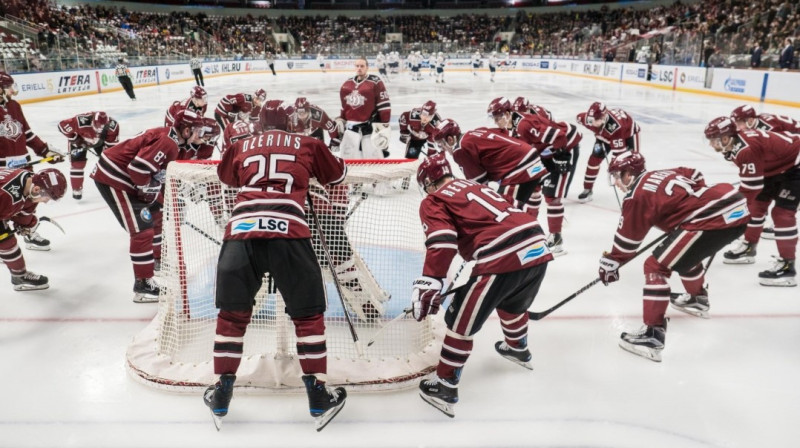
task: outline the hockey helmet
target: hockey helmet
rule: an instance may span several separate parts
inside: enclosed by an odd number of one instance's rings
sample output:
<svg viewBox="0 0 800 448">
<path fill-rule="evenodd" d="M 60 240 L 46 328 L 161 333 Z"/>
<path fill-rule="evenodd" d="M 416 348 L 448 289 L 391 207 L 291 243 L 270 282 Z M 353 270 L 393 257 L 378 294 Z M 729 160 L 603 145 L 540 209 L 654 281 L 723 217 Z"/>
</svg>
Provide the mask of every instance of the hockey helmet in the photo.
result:
<svg viewBox="0 0 800 448">
<path fill-rule="evenodd" d="M 421 120 L 424 124 L 428 124 L 433 118 L 437 112 L 437 104 L 433 101 L 429 99 L 421 108 L 421 113 L 420 111 Z"/>
<path fill-rule="evenodd" d="M 10 90 L 10 96 L 16 95 L 19 91 L 18 87 L 11 75 L 4 71 L 0 71 L 0 89 L 2 89 L 4 94 L 6 90 Z"/>
<path fill-rule="evenodd" d="M 506 113 L 512 111 L 512 105 L 509 99 L 505 97 L 499 97 L 492 100 L 489 105 L 487 109 L 487 113 L 493 118 L 497 117 Z"/>
<path fill-rule="evenodd" d="M 203 124 L 201 130 L 200 137 L 209 142 L 215 142 L 220 134 L 220 128 L 218 124 L 215 119 L 207 117 L 202 117 Z"/>
<path fill-rule="evenodd" d="M 262 102 L 266 101 L 267 97 L 267 93 L 265 89 L 261 88 L 257 90 L 256 90 L 254 94 L 254 97 Z"/>
<path fill-rule="evenodd" d="M 607 109 L 604 103 L 600 102 L 593 102 L 590 106 L 586 113 L 585 118 L 585 125 L 593 127 L 599 127 L 605 124 L 605 120 L 607 112 Z"/>
<path fill-rule="evenodd" d="M 224 144 L 225 144 L 225 148 L 229 147 L 242 139 L 250 137 L 254 134 L 254 127 L 252 123 L 241 121 L 237 121 L 226 127 L 226 132 Z"/>
<path fill-rule="evenodd" d="M 177 112 L 174 117 L 174 122 L 173 127 L 180 131 L 187 128 L 194 130 L 202 127 L 204 123 L 203 122 L 203 118 L 190 110 L 184 109 Z"/>
<path fill-rule="evenodd" d="M 51 199 L 58 200 L 64 196 L 67 188 L 67 182 L 66 178 L 59 170 L 52 168 L 47 168 L 32 176 L 32 184 L 40 188 L 42 193 Z"/>
<path fill-rule="evenodd" d="M 307 114 L 310 108 L 310 105 L 308 101 L 305 97 L 299 97 L 295 100 L 294 107 L 294 111 L 298 113 Z"/>
<path fill-rule="evenodd" d="M 624 172 L 628 172 L 636 176 L 646 171 L 645 159 L 639 152 L 626 151 L 613 159 L 609 165 L 608 172 L 613 175 Z"/>
<path fill-rule="evenodd" d="M 736 134 L 736 127 L 730 117 L 726 117 L 718 117 L 709 122 L 704 131 L 705 137 L 710 140 L 720 138 L 724 136 L 731 136 Z"/>
<path fill-rule="evenodd" d="M 531 107 L 529 101 L 524 97 L 517 97 L 514 101 L 512 106 L 512 110 L 518 113 L 528 113 Z"/>
<path fill-rule="evenodd" d="M 459 139 L 462 133 L 458 123 L 451 119 L 445 119 L 440 121 L 436 128 L 436 131 L 433 139 L 444 149 L 452 150 L 454 145 L 448 144 L 447 140 L 449 137 L 453 137 L 457 140 Z"/>
<path fill-rule="evenodd" d="M 423 191 L 427 192 L 428 187 L 434 184 L 445 176 L 452 176 L 452 170 L 448 161 L 444 153 L 441 152 L 431 155 L 422 162 L 418 168 L 417 175 L 417 181 Z"/>
<path fill-rule="evenodd" d="M 195 86 L 190 89 L 190 98 L 193 99 L 200 99 L 204 101 L 207 101 L 207 92 L 203 87 L 199 86 Z"/>
<path fill-rule="evenodd" d="M 100 111 L 93 113 L 92 118 L 91 125 L 96 134 L 100 134 L 105 126 L 109 123 L 109 118 L 105 112 Z"/>
<path fill-rule="evenodd" d="M 743 105 L 734 109 L 731 114 L 731 118 L 734 122 L 743 121 L 749 119 L 757 118 L 757 114 L 755 110 L 752 106 L 748 105 Z"/>
</svg>

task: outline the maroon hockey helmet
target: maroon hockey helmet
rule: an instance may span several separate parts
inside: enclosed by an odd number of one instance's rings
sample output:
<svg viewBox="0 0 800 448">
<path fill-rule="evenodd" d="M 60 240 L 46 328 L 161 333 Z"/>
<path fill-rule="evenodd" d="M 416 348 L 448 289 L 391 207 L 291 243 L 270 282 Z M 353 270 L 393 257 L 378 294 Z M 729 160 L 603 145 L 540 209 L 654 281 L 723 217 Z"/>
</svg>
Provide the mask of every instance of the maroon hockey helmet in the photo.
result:
<svg viewBox="0 0 800 448">
<path fill-rule="evenodd" d="M 431 155 L 422 162 L 418 168 L 417 175 L 417 180 L 422 190 L 427 192 L 427 188 L 446 176 L 452 176 L 452 170 L 448 161 L 444 153 L 441 152 Z"/>
<path fill-rule="evenodd" d="M 421 113 L 431 117 L 435 115 L 437 111 L 437 105 L 434 101 L 430 100 L 423 104 L 421 108 Z"/>
<path fill-rule="evenodd" d="M 446 138 L 452 136 L 456 138 L 460 137 L 462 133 L 458 123 L 451 119 L 445 119 L 440 121 L 436 128 L 436 132 L 434 136 L 434 141 L 446 140 Z"/>
<path fill-rule="evenodd" d="M 207 92 L 203 87 L 199 86 L 193 86 L 190 90 L 190 98 L 195 99 L 201 99 L 205 101 L 207 101 Z"/>
<path fill-rule="evenodd" d="M 221 131 L 219 126 L 215 119 L 207 117 L 203 117 L 202 120 L 203 121 L 201 137 L 208 141 L 216 141 L 216 138 L 220 135 Z"/>
<path fill-rule="evenodd" d="M 607 113 L 607 109 L 604 103 L 600 102 L 593 102 L 590 106 L 586 113 L 585 118 L 585 124 L 589 126 L 597 126 L 597 123 L 601 121 L 606 113 Z"/>
<path fill-rule="evenodd" d="M 521 113 L 527 113 L 530 111 L 531 105 L 529 101 L 524 97 L 517 97 L 512 104 L 512 108 L 514 112 Z"/>
<path fill-rule="evenodd" d="M 173 127 L 179 130 L 187 128 L 193 128 L 191 129 L 200 128 L 203 126 L 203 118 L 192 111 L 187 109 L 184 109 L 177 112 L 174 117 L 174 122 Z"/>
<path fill-rule="evenodd" d="M 733 122 L 730 117 L 726 117 L 718 117 L 709 122 L 704 131 L 705 137 L 710 140 L 723 137 L 724 136 L 732 136 L 736 134 L 736 126 Z"/>
<path fill-rule="evenodd" d="M 267 97 L 267 93 L 265 89 L 261 88 L 255 91 L 254 96 L 257 99 L 261 101 L 266 101 Z"/>
<path fill-rule="evenodd" d="M 252 123 L 241 121 L 237 121 L 227 126 L 223 143 L 225 148 L 229 147 L 241 139 L 248 138 L 254 134 L 254 128 Z"/>
<path fill-rule="evenodd" d="M 748 119 L 757 118 L 757 114 L 755 110 L 752 106 L 748 105 L 743 105 L 734 109 L 731 114 L 731 119 L 734 121 L 740 121 Z"/>
<path fill-rule="evenodd" d="M 32 176 L 32 184 L 40 188 L 41 188 L 42 193 L 54 200 L 58 200 L 63 197 L 67 189 L 67 182 L 66 178 L 59 170 L 52 168 L 47 168 Z"/>
<path fill-rule="evenodd" d="M 16 83 L 11 75 L 4 71 L 0 71 L 0 89 L 9 89 L 12 91 L 11 96 L 18 94 L 18 88 Z"/>
<path fill-rule="evenodd" d="M 310 108 L 310 104 L 306 98 L 304 97 L 297 97 L 294 103 L 294 111 L 299 113 L 301 111 L 305 111 L 302 113 L 306 113 Z"/>
<path fill-rule="evenodd" d="M 637 176 L 646 171 L 646 166 L 644 157 L 638 152 L 627 151 L 614 158 L 609 165 L 608 169 L 608 173 L 613 175 L 618 173 L 627 172 Z"/>
<path fill-rule="evenodd" d="M 509 99 L 505 97 L 500 97 L 492 100 L 487 108 L 487 112 L 490 116 L 495 117 L 503 114 L 512 111 L 512 105 Z"/>
<path fill-rule="evenodd" d="M 93 112 L 92 119 L 91 125 L 93 129 L 97 134 L 101 133 L 103 129 L 109 122 L 109 118 L 105 112 L 101 111 L 97 112 Z"/>
</svg>

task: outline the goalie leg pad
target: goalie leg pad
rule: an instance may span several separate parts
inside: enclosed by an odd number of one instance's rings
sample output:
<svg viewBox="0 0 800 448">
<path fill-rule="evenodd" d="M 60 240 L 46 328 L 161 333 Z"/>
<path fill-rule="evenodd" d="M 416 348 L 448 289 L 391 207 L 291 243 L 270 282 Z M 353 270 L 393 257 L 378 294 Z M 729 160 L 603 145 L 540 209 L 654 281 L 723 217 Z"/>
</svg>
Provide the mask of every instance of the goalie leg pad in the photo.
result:
<svg viewBox="0 0 800 448">
<path fill-rule="evenodd" d="M 334 268 L 341 283 L 343 298 L 352 310 L 365 322 L 374 321 L 377 316 L 385 314 L 385 307 L 384 302 L 388 301 L 392 296 L 381 288 L 361 258 L 354 254 L 352 258 Z"/>
<path fill-rule="evenodd" d="M 339 145 L 341 158 L 346 159 L 358 159 L 365 158 L 361 153 L 360 149 L 362 138 L 361 133 L 353 130 L 346 130 L 342 137 L 340 147 Z"/>
</svg>

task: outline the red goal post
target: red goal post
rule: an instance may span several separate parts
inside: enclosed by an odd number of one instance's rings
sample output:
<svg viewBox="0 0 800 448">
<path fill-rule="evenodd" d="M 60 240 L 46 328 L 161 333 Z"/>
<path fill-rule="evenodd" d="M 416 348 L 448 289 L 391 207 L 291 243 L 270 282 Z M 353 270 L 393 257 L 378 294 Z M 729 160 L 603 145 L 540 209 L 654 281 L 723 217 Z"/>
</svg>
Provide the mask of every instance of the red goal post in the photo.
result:
<svg viewBox="0 0 800 448">
<path fill-rule="evenodd" d="M 328 354 L 328 383 L 347 386 L 352 390 L 392 390 L 416 386 L 414 380 L 432 371 L 437 363 L 444 327 L 440 320 L 415 321 L 406 317 L 388 327 L 371 347 L 365 345 L 384 325 L 408 307 L 412 280 L 422 272 L 424 237 L 417 212 L 421 198 L 415 178 L 419 160 L 360 160 L 348 162 L 348 173 L 342 186 L 326 190 L 316 184 L 310 190 L 341 284 L 347 305 L 343 309 L 312 222 L 312 238 L 326 283 L 329 307 L 325 314 Z M 181 392 L 198 392 L 216 380 L 213 371 L 213 343 L 217 311 L 214 305 L 216 263 L 226 224 L 237 191 L 219 182 L 214 161 L 172 163 L 168 167 L 165 188 L 162 262 L 158 277 L 161 293 L 156 317 L 134 339 L 127 350 L 127 367 L 133 378 L 149 386 Z M 237 375 L 237 388 L 244 391 L 275 392 L 301 390 L 303 386 L 295 346 L 294 327 L 284 310 L 282 298 L 266 275 L 245 338 L 243 359 Z M 343 313 L 349 313 L 364 349 L 363 356 L 357 353 Z M 363 312 L 368 301 L 374 313 Z"/>
</svg>

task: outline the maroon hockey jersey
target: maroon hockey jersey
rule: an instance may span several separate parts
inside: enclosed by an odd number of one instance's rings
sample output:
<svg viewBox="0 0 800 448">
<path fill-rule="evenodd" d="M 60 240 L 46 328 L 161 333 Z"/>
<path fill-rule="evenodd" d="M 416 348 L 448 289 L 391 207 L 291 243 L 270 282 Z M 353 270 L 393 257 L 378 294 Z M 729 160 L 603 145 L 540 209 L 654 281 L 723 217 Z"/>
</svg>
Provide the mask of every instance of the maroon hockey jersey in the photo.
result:
<svg viewBox="0 0 800 448">
<path fill-rule="evenodd" d="M 608 119 L 605 125 L 599 129 L 592 127 L 588 127 L 595 135 L 597 140 L 608 145 L 612 158 L 629 149 L 626 143 L 628 139 L 635 136 L 639 133 L 640 129 L 635 120 L 624 111 L 620 109 L 608 109 Z M 586 113 L 580 113 L 577 118 L 581 123 L 586 124 L 585 118 Z M 636 152 L 640 151 L 637 142 L 633 148 L 629 148 Z"/>
<path fill-rule="evenodd" d="M 68 139 L 70 149 L 94 146 L 104 134 L 104 145 L 102 149 L 106 149 L 117 144 L 119 140 L 120 127 L 117 121 L 110 117 L 106 126 L 100 134 L 97 134 L 92 126 L 92 120 L 95 112 L 87 112 L 61 121 L 58 126 L 59 131 Z"/>
<path fill-rule="evenodd" d="M 272 130 L 238 141 L 226 150 L 218 167 L 218 174 L 221 182 L 240 189 L 230 219 L 226 227 L 224 239 L 279 238 L 311 238 L 303 207 L 309 187 L 310 178 L 314 177 L 322 184 L 337 184 L 343 181 L 346 173 L 345 163 L 330 152 L 324 143 L 317 139 L 276 130 Z"/>
<path fill-rule="evenodd" d="M 339 146 L 340 142 L 340 137 L 337 130 L 335 122 L 328 116 L 326 112 L 316 105 L 309 104 L 309 117 L 305 120 L 301 120 L 298 114 L 293 111 L 287 118 L 287 131 L 308 136 L 313 134 L 322 135 L 321 131 L 327 131 L 331 139 L 330 146 Z"/>
<path fill-rule="evenodd" d="M 207 110 L 207 104 L 201 107 L 195 106 L 190 97 L 189 99 L 182 101 L 177 101 L 173 102 L 166 112 L 164 126 L 167 127 L 173 126 L 176 113 L 182 110 L 189 110 L 196 113 L 199 117 L 204 117 Z"/>
<path fill-rule="evenodd" d="M 399 130 L 401 138 L 407 136 L 413 140 L 427 140 L 427 145 L 430 150 L 435 147 L 433 136 L 436 131 L 436 127 L 441 120 L 440 116 L 436 113 L 429 123 L 423 127 L 420 119 L 422 108 L 416 108 L 402 113 L 399 118 Z"/>
<path fill-rule="evenodd" d="M 340 114 L 344 120 L 352 122 L 372 122 L 389 123 L 391 114 L 391 107 L 388 93 L 382 80 L 377 75 L 369 75 L 360 83 L 355 76 L 345 81 L 340 90 L 340 96 L 342 108 Z"/>
<path fill-rule="evenodd" d="M 677 168 L 645 172 L 635 181 L 630 191 L 623 200 L 620 220 L 609 257 L 622 263 L 632 258 L 652 227 L 668 232 L 681 228 L 687 230 L 708 230 L 728 228 L 746 224 L 750 217 L 745 198 L 732 184 L 722 183 L 707 187 L 701 173 L 691 168 L 679 167 Z"/>
<path fill-rule="evenodd" d="M 27 147 L 30 147 L 38 155 L 43 157 L 47 150 L 47 145 L 31 130 L 20 105 L 16 100 L 9 100 L 0 106 L 0 167 L 6 166 L 9 161 L 14 160 L 26 159 L 28 155 Z"/>
<path fill-rule="evenodd" d="M 25 184 L 27 179 L 33 175 L 29 170 L 17 169 L 0 169 L 0 221 L 10 221 L 14 222 L 16 226 L 29 228 L 35 226 L 38 221 L 34 213 L 38 204 L 25 198 L 23 194 Z"/>
<path fill-rule="evenodd" d="M 800 134 L 800 122 L 786 116 L 770 114 L 758 114 L 758 120 L 755 129 L 780 133 L 796 134 Z"/>
<path fill-rule="evenodd" d="M 800 136 L 793 136 L 760 130 L 749 130 L 740 132 L 733 138 L 731 156 L 734 163 L 739 167 L 740 185 L 740 191 L 747 196 L 748 200 L 754 200 L 764 187 L 764 178 L 778 175 L 796 166 L 800 166 Z"/>
<path fill-rule="evenodd" d="M 140 135 L 124 141 L 110 148 L 103 152 L 91 175 L 97 182 L 110 186 L 115 189 L 135 194 L 137 186 L 147 186 L 154 176 L 162 177 L 168 163 L 178 158 L 181 147 L 180 140 L 176 130 L 170 127 L 160 127 L 147 130 Z"/>
<path fill-rule="evenodd" d="M 582 136 L 578 131 L 576 126 L 565 122 L 556 122 L 549 119 L 542 115 L 522 114 L 516 125 L 516 134 L 519 139 L 531 145 L 541 153 L 544 149 L 549 148 L 554 151 L 557 150 L 570 150 L 580 143 Z"/>
<path fill-rule="evenodd" d="M 278 130 L 289 131 L 289 117 L 293 112 L 293 108 L 291 104 L 287 103 L 282 100 L 267 100 L 260 111 L 259 120 L 254 123 L 255 131 L 259 133 L 271 130 Z"/>
<path fill-rule="evenodd" d="M 436 192 L 425 197 L 421 203 L 419 211 L 426 238 L 426 255 L 422 275 L 438 278 L 445 278 L 454 255 L 458 252 L 464 260 L 476 260 L 472 275 L 495 274 L 515 271 L 548 262 L 553 259 L 545 243 L 545 237 L 540 226 L 533 216 L 513 207 L 501 196 L 489 187 L 467 180 L 452 180 Z"/>
<path fill-rule="evenodd" d="M 215 110 L 215 114 L 220 116 L 226 123 L 232 121 L 236 120 L 238 114 L 245 103 L 250 103 L 251 107 L 250 118 L 253 123 L 258 122 L 261 109 L 254 104 L 255 97 L 251 94 L 238 93 L 226 95 L 220 100 Z"/>
<path fill-rule="evenodd" d="M 496 181 L 502 185 L 515 185 L 541 179 L 548 173 L 542 163 L 537 150 L 521 140 L 510 137 L 500 129 L 479 128 L 465 133 L 453 153 L 453 158 L 461 167 L 467 179 L 480 183 L 485 183 L 489 181 Z"/>
</svg>

